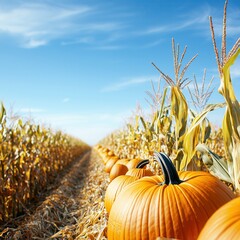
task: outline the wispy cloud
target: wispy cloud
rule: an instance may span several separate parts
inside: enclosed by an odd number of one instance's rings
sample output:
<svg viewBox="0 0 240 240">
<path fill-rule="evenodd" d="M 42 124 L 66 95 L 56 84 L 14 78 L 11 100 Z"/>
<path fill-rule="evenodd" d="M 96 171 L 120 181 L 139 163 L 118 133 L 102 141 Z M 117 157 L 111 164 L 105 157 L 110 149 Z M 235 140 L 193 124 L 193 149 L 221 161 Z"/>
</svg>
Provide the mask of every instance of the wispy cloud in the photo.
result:
<svg viewBox="0 0 240 240">
<path fill-rule="evenodd" d="M 164 23 L 164 25 L 152 26 L 148 28 L 143 31 L 137 32 L 137 34 L 142 35 L 151 35 L 161 33 L 166 33 L 180 31 L 194 27 L 195 28 L 196 28 L 196 24 L 202 24 L 200 25 L 207 23 L 208 19 L 209 16 L 211 11 L 209 7 L 206 7 L 203 11 L 193 12 L 188 12 L 188 15 L 183 15 L 179 17 L 179 20 L 173 23 Z"/>
<path fill-rule="evenodd" d="M 188 30 L 196 30 L 200 33 L 205 35 L 210 33 L 209 26 L 209 16 L 213 16 L 214 28 L 216 37 L 221 36 L 222 32 L 222 11 L 220 16 L 219 12 L 215 8 L 209 5 L 205 5 L 200 9 L 191 11 L 186 14 L 179 15 L 178 20 L 173 23 L 164 23 L 164 25 L 151 26 L 143 31 L 136 32 L 136 34 L 141 35 L 150 35 L 162 33 L 167 33 Z M 238 36 L 240 33 L 240 26 L 239 24 L 240 20 L 239 11 L 236 11 L 236 9 L 228 9 L 228 13 L 227 32 L 228 36 Z M 216 17 L 216 12 L 218 14 Z"/>
<path fill-rule="evenodd" d="M 71 5 L 49 4 L 42 2 L 44 3 L 22 3 L 18 5 L 14 5 L 3 8 L 0 8 L 0 33 L 17 38 L 17 40 L 23 47 L 32 48 L 42 46 L 47 44 L 52 40 L 66 37 L 67 40 L 71 34 L 76 37 L 74 39 L 80 39 L 79 42 L 85 38 L 85 41 L 93 38 L 87 34 L 107 33 L 123 27 L 121 24 L 115 21 L 108 22 L 110 21 L 99 20 L 94 17 L 98 9 L 94 7 L 86 5 Z M 77 42 L 71 40 L 69 42 Z M 66 40 L 64 44 L 68 44 Z M 0 3 L 0 6 L 4 3 Z"/>
<path fill-rule="evenodd" d="M 20 113 L 42 113 L 46 111 L 44 109 L 36 108 L 21 108 L 20 111 Z"/>
<path fill-rule="evenodd" d="M 130 86 L 141 84 L 152 81 L 156 81 L 158 80 L 158 76 L 140 76 L 138 77 L 132 78 L 125 80 L 121 82 L 116 83 L 105 87 L 100 91 L 103 92 L 110 92 L 117 91 L 121 90 Z"/>
</svg>

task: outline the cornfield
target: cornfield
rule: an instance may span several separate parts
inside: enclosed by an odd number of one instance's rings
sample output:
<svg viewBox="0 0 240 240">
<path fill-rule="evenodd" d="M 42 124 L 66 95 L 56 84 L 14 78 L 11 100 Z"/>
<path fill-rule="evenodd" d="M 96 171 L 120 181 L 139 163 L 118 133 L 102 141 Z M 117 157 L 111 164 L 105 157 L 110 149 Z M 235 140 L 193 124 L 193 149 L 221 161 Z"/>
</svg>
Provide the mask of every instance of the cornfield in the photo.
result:
<svg viewBox="0 0 240 240">
<path fill-rule="evenodd" d="M 38 193 L 44 190 L 49 183 L 53 180 L 60 171 L 78 157 L 85 151 L 89 149 L 87 145 L 79 140 L 70 137 L 60 132 L 53 133 L 50 129 L 46 129 L 28 122 L 24 122 L 20 119 L 16 122 L 9 125 L 7 119 L 5 108 L 1 104 L 0 131 L 0 173 L 0 221 L 5 222 L 10 219 L 15 217 L 22 212 L 25 207 L 30 201 L 37 197 Z"/>
</svg>

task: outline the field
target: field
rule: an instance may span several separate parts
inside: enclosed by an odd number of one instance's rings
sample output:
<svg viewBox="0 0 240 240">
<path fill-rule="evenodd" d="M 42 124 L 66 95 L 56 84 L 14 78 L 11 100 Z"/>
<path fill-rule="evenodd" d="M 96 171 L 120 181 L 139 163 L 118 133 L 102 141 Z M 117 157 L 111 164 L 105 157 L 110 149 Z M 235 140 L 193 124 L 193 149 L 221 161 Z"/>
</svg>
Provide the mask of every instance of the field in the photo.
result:
<svg viewBox="0 0 240 240">
<path fill-rule="evenodd" d="M 2 226 L 1 235 L 2 239 L 104 239 L 106 225 L 107 223 L 103 200 L 108 180 L 104 173 L 102 161 L 96 151 L 88 151 L 77 159 L 66 169 L 60 174 L 44 193 L 39 196 L 32 207 L 28 209 L 25 215 L 18 217 Z"/>
</svg>

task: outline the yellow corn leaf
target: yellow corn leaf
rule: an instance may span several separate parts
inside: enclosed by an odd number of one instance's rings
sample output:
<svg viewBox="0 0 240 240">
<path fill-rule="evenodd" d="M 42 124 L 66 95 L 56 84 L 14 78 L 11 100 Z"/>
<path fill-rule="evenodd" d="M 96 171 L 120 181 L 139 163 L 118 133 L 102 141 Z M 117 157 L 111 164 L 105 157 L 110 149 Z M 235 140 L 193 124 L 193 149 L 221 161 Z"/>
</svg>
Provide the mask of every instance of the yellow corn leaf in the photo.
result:
<svg viewBox="0 0 240 240">
<path fill-rule="evenodd" d="M 175 118 L 176 123 L 175 128 L 175 133 L 176 139 L 178 142 L 178 140 L 185 132 L 187 123 L 188 113 L 188 106 L 186 100 L 179 87 L 175 86 L 172 86 L 171 89 L 171 112 L 172 114 Z"/>
<path fill-rule="evenodd" d="M 135 129 L 138 130 L 139 126 L 139 120 L 140 116 L 138 115 L 136 115 L 135 120 Z"/>
<path fill-rule="evenodd" d="M 195 148 L 201 140 L 200 137 L 200 124 L 206 119 L 206 115 L 211 111 L 218 108 L 225 106 L 224 102 L 220 104 L 211 104 L 207 106 L 204 110 L 193 119 L 191 124 L 187 131 L 182 137 L 184 153 L 184 157 L 181 162 L 180 166 L 180 170 L 182 170 L 186 169 L 188 165 L 191 161 L 195 153 Z"/>
<path fill-rule="evenodd" d="M 199 143 L 200 130 L 200 126 L 199 124 L 192 128 L 191 127 L 191 131 L 188 131 L 185 136 L 184 138 L 183 145 L 184 152 L 184 156 L 181 162 L 180 166 L 180 170 L 186 170 L 187 166 L 191 161 L 195 153 L 195 148 L 198 143 Z"/>
<path fill-rule="evenodd" d="M 3 117 L 6 115 L 6 111 L 4 106 L 2 102 L 0 108 L 0 123 L 2 123 Z"/>
<path fill-rule="evenodd" d="M 240 140 L 239 131 L 238 133 L 238 128 L 240 125 L 240 105 L 236 98 L 230 76 L 230 66 L 233 65 L 236 59 L 240 53 L 240 47 L 237 52 L 227 61 L 222 70 L 223 73 L 221 81 L 221 86 L 219 87 L 219 91 L 224 97 L 226 101 L 229 108 L 230 113 L 230 118 L 232 123 L 233 131 L 237 138 Z"/>
<path fill-rule="evenodd" d="M 240 191 L 240 136 L 239 132 L 240 124 L 240 105 L 236 98 L 230 76 L 230 66 L 233 64 L 240 53 L 240 47 L 237 52 L 231 56 L 222 69 L 222 73 L 221 84 L 219 88 L 219 92 L 223 95 L 226 101 L 227 105 L 225 114 L 222 125 L 224 141 L 228 163 L 228 167 L 229 173 L 234 181 L 233 183 L 236 190 Z"/>
<path fill-rule="evenodd" d="M 206 118 L 205 118 L 202 123 L 201 126 L 201 142 L 203 143 L 207 142 L 206 141 L 209 137 L 211 133 L 211 126 L 209 120 Z"/>
<path fill-rule="evenodd" d="M 224 144 L 225 148 L 226 156 L 229 162 L 231 162 L 233 161 L 232 157 L 233 145 L 232 143 L 233 129 L 231 125 L 231 120 L 229 108 L 227 105 L 226 110 L 223 120 L 222 124 L 223 134 Z"/>
</svg>

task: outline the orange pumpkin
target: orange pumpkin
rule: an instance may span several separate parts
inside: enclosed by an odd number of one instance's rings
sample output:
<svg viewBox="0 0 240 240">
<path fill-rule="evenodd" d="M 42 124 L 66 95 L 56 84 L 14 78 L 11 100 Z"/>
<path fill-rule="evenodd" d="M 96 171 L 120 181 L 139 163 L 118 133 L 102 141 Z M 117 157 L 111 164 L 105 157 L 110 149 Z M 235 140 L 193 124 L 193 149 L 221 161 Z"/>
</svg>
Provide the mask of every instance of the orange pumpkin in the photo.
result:
<svg viewBox="0 0 240 240">
<path fill-rule="evenodd" d="M 137 164 L 142 161 L 140 160 L 142 159 L 139 159 L 135 158 L 137 159 L 132 159 L 125 165 L 127 166 L 129 170 L 133 168 L 136 168 Z"/>
<path fill-rule="evenodd" d="M 210 174 L 205 172 L 195 171 L 191 171 L 177 172 L 171 160 L 164 153 L 155 153 L 155 157 L 161 165 L 163 173 L 163 177 L 155 176 L 142 178 L 128 185 L 118 196 L 112 206 L 109 217 L 108 226 L 108 240 L 129 239 L 142 239 L 147 240 L 159 237 L 174 238 L 178 239 L 191 240 L 196 239 L 204 225 L 211 215 L 220 207 L 235 197 L 233 192 L 223 183 L 218 179 Z"/>
<path fill-rule="evenodd" d="M 139 179 L 138 177 L 126 176 L 127 175 L 122 175 L 117 177 L 108 185 L 108 186 L 106 190 L 104 202 L 106 210 L 109 213 L 111 209 L 112 205 L 116 198 L 119 194 L 126 186 L 135 181 Z"/>
<path fill-rule="evenodd" d="M 141 161 L 137 164 L 136 168 L 133 168 L 128 171 L 127 171 L 126 175 L 133 176 L 140 178 L 144 177 L 145 176 L 152 176 L 154 175 L 151 171 L 150 169 L 145 169 L 145 167 L 149 162 L 150 161 L 146 159 Z"/>
<path fill-rule="evenodd" d="M 110 182 L 117 177 L 121 175 L 125 175 L 128 170 L 127 166 L 122 164 L 118 164 L 118 162 L 116 162 L 111 169 L 109 176 L 110 180 Z"/>
<path fill-rule="evenodd" d="M 148 161 L 150 160 L 142 160 L 141 163 L 139 163 L 137 167 L 140 167 L 131 175 L 124 175 L 116 177 L 109 185 L 107 188 L 105 195 L 105 207 L 108 213 L 109 212 L 112 206 L 112 205 L 116 198 L 125 187 L 131 183 L 145 176 L 152 176 L 153 174 L 150 170 L 146 171 L 141 171 L 142 170 L 141 167 L 143 167 L 150 162 Z M 133 168 L 132 170 L 129 171 L 133 171 Z"/>
<path fill-rule="evenodd" d="M 118 157 L 111 157 L 106 163 L 105 167 L 105 171 L 108 173 L 110 173 L 111 170 L 115 163 L 119 160 Z"/>
<path fill-rule="evenodd" d="M 215 212 L 209 219 L 202 230 L 198 238 L 198 240 L 215 240 L 224 239 L 228 240 L 236 239 L 240 239 L 240 197 L 236 197 L 238 198 L 232 200 L 224 205 Z"/>
<path fill-rule="evenodd" d="M 126 158 L 127 159 L 121 159 L 117 162 L 120 164 L 127 165 L 127 164 L 130 160 Z"/>
</svg>

